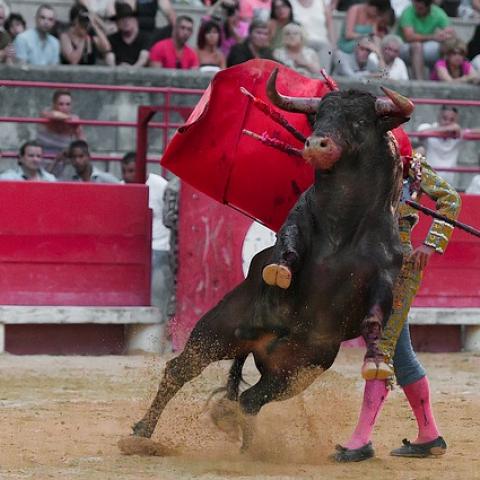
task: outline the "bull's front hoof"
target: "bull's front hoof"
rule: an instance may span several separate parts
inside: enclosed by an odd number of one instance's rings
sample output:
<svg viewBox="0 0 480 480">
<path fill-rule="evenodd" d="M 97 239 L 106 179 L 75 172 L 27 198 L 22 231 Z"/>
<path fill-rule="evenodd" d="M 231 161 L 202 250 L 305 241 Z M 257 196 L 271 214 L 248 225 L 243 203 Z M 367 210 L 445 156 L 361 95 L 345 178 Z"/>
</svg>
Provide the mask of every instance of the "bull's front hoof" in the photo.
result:
<svg viewBox="0 0 480 480">
<path fill-rule="evenodd" d="M 117 444 L 121 452 L 126 455 L 156 456 L 172 456 L 178 454 L 178 453 L 175 449 L 163 446 L 158 442 L 153 441 L 152 439 L 133 435 L 119 439 Z"/>
<path fill-rule="evenodd" d="M 381 360 L 377 365 L 373 360 L 369 359 L 364 362 L 361 372 L 362 376 L 365 380 L 386 380 L 390 378 L 394 375 L 392 368 L 387 364 Z"/>
<path fill-rule="evenodd" d="M 132 428 L 133 434 L 135 436 L 141 437 L 150 438 L 152 434 L 148 429 L 145 422 L 143 420 L 139 420 Z"/>
<path fill-rule="evenodd" d="M 291 283 L 292 277 L 291 270 L 287 266 L 278 264 L 270 264 L 263 268 L 262 277 L 265 283 L 272 286 L 277 286 L 283 289 L 288 289 Z"/>
</svg>

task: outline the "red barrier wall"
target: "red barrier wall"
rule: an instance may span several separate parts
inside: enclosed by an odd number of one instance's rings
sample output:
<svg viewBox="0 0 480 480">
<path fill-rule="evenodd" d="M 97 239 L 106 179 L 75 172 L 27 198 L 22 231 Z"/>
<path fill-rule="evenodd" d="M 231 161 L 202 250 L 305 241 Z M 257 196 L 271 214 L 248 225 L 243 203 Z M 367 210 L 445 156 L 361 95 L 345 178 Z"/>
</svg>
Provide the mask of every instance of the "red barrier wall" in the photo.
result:
<svg viewBox="0 0 480 480">
<path fill-rule="evenodd" d="M 182 184 L 179 242 L 179 265 L 177 299 L 177 315 L 171 326 L 173 343 L 176 349 L 181 349 L 193 327 L 200 317 L 213 306 L 232 288 L 243 279 L 242 266 L 242 250 L 247 232 L 252 223 L 248 218 L 212 200 L 186 184 Z M 434 255 L 428 268 L 415 306 L 455 307 L 480 306 L 480 240 L 456 229 L 445 256 Z M 480 196 L 463 196 L 463 207 L 460 220 L 480 228 Z M 419 225 L 415 230 L 414 240 L 417 245 L 423 240 L 431 220 L 421 214 L 422 218 Z M 248 240 L 254 243 L 262 239 L 253 237 Z"/>
<path fill-rule="evenodd" d="M 3 181 L 0 190 L 0 304 L 11 305 L 141 306 L 150 304 L 151 213 L 148 207 L 148 188 L 143 185 L 119 185 L 63 183 L 9 182 Z"/>
</svg>

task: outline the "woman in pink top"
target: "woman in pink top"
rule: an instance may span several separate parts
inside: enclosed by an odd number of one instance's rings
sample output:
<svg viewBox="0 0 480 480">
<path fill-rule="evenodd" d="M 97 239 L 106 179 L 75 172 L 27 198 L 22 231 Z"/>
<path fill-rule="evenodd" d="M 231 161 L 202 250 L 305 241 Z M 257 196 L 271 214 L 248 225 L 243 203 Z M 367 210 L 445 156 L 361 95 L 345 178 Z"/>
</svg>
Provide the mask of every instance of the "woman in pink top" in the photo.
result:
<svg viewBox="0 0 480 480">
<path fill-rule="evenodd" d="M 436 62 L 432 70 L 430 78 L 431 80 L 455 83 L 469 83 L 480 84 L 480 77 L 471 64 L 465 57 L 467 52 L 466 44 L 458 38 L 452 38 L 442 43 L 442 49 L 444 57 Z"/>
</svg>

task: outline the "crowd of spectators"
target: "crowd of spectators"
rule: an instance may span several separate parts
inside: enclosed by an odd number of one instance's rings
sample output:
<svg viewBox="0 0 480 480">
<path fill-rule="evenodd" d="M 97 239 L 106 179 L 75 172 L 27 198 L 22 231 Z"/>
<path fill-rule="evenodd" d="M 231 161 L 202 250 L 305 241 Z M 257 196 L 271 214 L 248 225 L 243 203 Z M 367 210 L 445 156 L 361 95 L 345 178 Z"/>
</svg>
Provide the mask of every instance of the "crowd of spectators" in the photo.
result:
<svg viewBox="0 0 480 480">
<path fill-rule="evenodd" d="M 480 0 L 228 0 L 204 1 L 208 8 L 199 26 L 190 16 L 176 14 L 170 0 L 75 0 L 67 22 L 58 19 L 54 7 L 48 4 L 40 5 L 35 16 L 35 25 L 27 25 L 20 14 L 13 12 L 0 0 L 0 63 L 11 64 L 52 65 L 60 64 L 84 65 L 105 64 L 111 66 L 154 67 L 177 69 L 199 69 L 214 71 L 255 58 L 273 58 L 307 75 L 318 75 L 321 68 L 338 75 L 382 77 L 397 80 L 413 79 L 475 84 L 480 82 L 480 25 L 468 43 L 459 39 L 451 23 L 451 15 L 480 19 Z M 336 9 L 346 12 L 343 23 L 336 32 L 331 14 Z M 156 17 L 159 10 L 163 13 L 167 24 L 157 28 Z M 195 43 L 191 37 L 194 31 L 199 31 Z M 368 49 L 367 61 L 362 58 Z"/>
</svg>

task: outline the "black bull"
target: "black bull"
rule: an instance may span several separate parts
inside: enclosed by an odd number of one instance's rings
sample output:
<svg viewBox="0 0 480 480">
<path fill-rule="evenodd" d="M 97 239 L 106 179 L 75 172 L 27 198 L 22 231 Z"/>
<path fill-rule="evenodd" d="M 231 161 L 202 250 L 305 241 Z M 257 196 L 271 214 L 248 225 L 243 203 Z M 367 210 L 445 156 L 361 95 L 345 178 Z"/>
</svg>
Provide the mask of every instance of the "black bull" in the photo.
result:
<svg viewBox="0 0 480 480">
<path fill-rule="evenodd" d="M 401 167 L 398 152 L 388 132 L 407 120 L 413 107 L 407 99 L 384 89 L 392 100 L 381 100 L 360 91 L 332 92 L 321 99 L 298 99 L 280 96 L 275 90 L 275 71 L 269 82 L 269 96 L 280 108 L 314 115 L 314 131 L 305 146 L 304 157 L 315 167 L 315 182 L 300 198 L 282 228 L 275 246 L 264 250 L 254 257 L 247 278 L 198 321 L 182 353 L 168 363 L 153 402 L 143 418 L 133 428 L 134 437 L 150 438 L 165 407 L 183 385 L 199 375 L 210 363 L 224 359 L 233 359 L 225 396 L 219 404 L 228 409 L 217 409 L 214 420 L 220 425 L 223 418 L 232 420 L 226 428 L 239 428 L 243 436 L 243 450 L 251 444 L 254 417 L 266 403 L 295 395 L 307 388 L 319 374 L 332 365 L 342 341 L 359 336 L 366 321 L 384 322 L 391 311 L 393 284 L 401 266 L 402 256 L 394 213 L 401 181 Z M 286 289 L 268 285 L 261 279 L 264 266 L 283 259 L 292 267 L 293 275 L 290 287 Z M 250 352 L 261 375 L 257 383 L 239 394 L 242 367 Z"/>
</svg>

